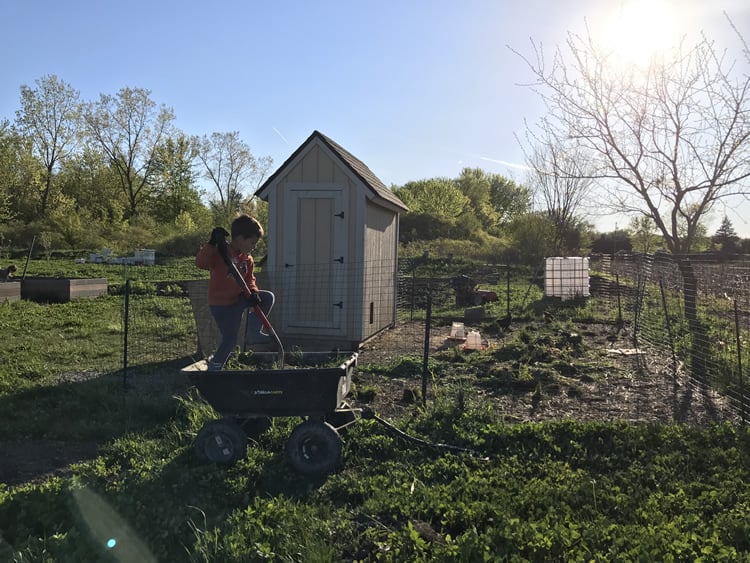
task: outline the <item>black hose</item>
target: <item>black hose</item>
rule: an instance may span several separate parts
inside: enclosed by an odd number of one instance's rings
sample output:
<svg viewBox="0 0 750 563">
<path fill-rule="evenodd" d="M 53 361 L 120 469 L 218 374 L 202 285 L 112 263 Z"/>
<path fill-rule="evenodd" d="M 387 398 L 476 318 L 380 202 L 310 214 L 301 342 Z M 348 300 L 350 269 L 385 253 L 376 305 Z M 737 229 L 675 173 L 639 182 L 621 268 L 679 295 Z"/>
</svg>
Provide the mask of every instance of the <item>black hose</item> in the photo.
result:
<svg viewBox="0 0 750 563">
<path fill-rule="evenodd" d="M 375 412 L 368 408 L 362 409 L 362 418 L 374 420 L 386 428 L 390 432 L 396 436 L 405 440 L 423 447 L 445 450 L 461 453 L 469 454 L 473 457 L 477 457 L 482 460 L 489 460 L 489 458 L 472 449 L 452 445 L 443 443 L 436 443 L 412 436 L 406 433 L 394 426 L 386 420 L 378 416 Z"/>
</svg>

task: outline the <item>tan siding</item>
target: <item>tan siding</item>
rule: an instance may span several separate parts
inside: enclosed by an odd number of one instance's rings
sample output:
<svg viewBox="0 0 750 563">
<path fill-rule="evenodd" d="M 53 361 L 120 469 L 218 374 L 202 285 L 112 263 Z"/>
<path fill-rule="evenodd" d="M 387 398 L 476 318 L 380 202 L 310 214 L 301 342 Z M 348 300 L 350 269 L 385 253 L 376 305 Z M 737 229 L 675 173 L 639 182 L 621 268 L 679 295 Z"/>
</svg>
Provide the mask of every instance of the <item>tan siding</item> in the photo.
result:
<svg viewBox="0 0 750 563">
<path fill-rule="evenodd" d="M 322 183 L 329 183 L 333 182 L 335 171 L 334 161 L 318 148 L 315 149 L 318 154 L 318 167 L 317 182 Z"/>
<path fill-rule="evenodd" d="M 364 290 L 363 315 L 363 339 L 368 337 L 394 322 L 394 309 L 396 296 L 395 277 L 396 260 L 395 253 L 396 221 L 397 215 L 376 205 L 369 204 L 367 208 L 365 232 Z"/>
<path fill-rule="evenodd" d="M 369 200 L 370 192 L 338 160 L 330 157 L 327 147 L 313 143 L 282 170 L 269 188 L 269 201 L 274 200 L 273 215 L 277 231 L 269 233 L 275 258 L 273 279 L 280 280 L 285 275 L 284 250 L 287 242 L 294 244 L 297 261 L 291 256 L 288 261 L 296 263 L 298 268 L 305 262 L 321 266 L 324 262 L 330 264 L 333 257 L 324 250 L 332 247 L 331 237 L 309 236 L 309 232 L 317 230 L 314 225 L 293 224 L 285 214 L 288 186 L 317 188 L 336 187 L 347 193 L 345 209 L 326 210 L 327 216 L 344 210 L 348 233 L 344 254 L 346 271 L 343 300 L 342 334 L 336 336 L 319 327 L 290 326 L 288 334 L 280 334 L 285 343 L 293 344 L 295 340 L 320 341 L 320 346 L 330 346 L 337 339 L 353 342 L 360 342 L 394 323 L 396 295 L 395 275 L 396 269 L 396 244 L 398 215 L 392 210 Z M 331 308 L 331 299 L 326 297 L 324 289 L 331 287 L 331 281 L 325 277 L 333 272 L 321 269 L 306 287 L 287 288 L 307 302 L 306 307 L 311 321 L 323 318 L 322 311 L 310 309 L 311 305 Z M 284 297 L 280 281 L 271 288 L 279 293 L 272 315 L 277 321 L 285 317 L 285 310 L 293 301 Z M 314 221 L 318 210 L 308 209 L 302 215 L 307 218 L 299 223 Z M 311 201 L 305 205 L 317 205 Z"/>
</svg>

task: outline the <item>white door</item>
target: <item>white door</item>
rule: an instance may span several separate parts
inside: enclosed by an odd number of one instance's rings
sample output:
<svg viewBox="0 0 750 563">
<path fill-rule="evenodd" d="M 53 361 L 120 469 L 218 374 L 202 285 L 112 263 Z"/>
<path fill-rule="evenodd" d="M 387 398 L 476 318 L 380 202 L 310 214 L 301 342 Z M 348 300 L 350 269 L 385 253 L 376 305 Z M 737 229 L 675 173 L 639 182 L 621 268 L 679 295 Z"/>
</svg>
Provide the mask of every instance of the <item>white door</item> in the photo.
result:
<svg viewBox="0 0 750 563">
<path fill-rule="evenodd" d="M 344 213 L 345 195 L 342 188 L 311 189 L 307 188 L 288 188 L 285 199 L 283 227 L 285 231 L 283 255 L 284 311 L 284 329 L 299 332 L 314 332 L 321 335 L 339 333 L 343 328 L 343 321 L 346 317 L 345 291 L 347 263 L 346 252 L 348 235 L 347 218 Z"/>
</svg>

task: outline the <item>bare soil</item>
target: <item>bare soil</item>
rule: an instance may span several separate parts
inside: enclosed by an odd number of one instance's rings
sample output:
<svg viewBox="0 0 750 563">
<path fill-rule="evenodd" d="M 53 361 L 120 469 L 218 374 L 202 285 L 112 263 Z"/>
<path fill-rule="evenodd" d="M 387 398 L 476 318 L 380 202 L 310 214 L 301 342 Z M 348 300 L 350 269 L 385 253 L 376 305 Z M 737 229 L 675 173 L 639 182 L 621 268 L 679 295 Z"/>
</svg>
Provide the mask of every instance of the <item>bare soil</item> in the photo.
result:
<svg viewBox="0 0 750 563">
<path fill-rule="evenodd" d="M 475 387 L 477 395 L 493 402 L 498 412 L 509 421 L 590 420 L 620 420 L 637 422 L 706 424 L 726 420 L 737 421 L 737 414 L 725 397 L 695 381 L 662 352 L 644 348 L 634 349 L 631 336 L 628 331 L 609 324 L 587 323 L 577 326 L 574 336 L 580 337 L 584 353 L 577 361 L 584 365 L 598 366 L 593 375 L 579 369 L 567 377 L 560 375 L 538 386 L 488 385 Z M 373 399 L 358 406 L 367 406 L 380 415 L 397 417 L 406 414 L 415 408 L 414 391 L 421 391 L 421 378 L 388 378 L 367 374 L 367 365 L 396 361 L 411 339 L 418 339 L 410 348 L 421 354 L 419 347 L 424 340 L 424 327 L 406 323 L 383 332 L 367 343 L 360 354 L 358 379 L 359 385 L 379 388 Z M 533 332 L 548 330 L 543 322 L 520 325 L 515 323 L 507 330 L 495 335 L 482 335 L 485 351 L 490 352 L 501 348 L 514 332 L 525 327 Z M 450 339 L 450 325 L 433 329 L 430 338 L 432 355 L 455 347 L 461 347 L 461 343 Z M 440 373 L 428 382 L 427 401 L 434 395 L 433 384 L 441 386 Z M 560 351 L 550 345 L 549 352 L 551 362 Z M 508 369 L 517 369 L 512 362 L 508 362 Z"/>
<path fill-rule="evenodd" d="M 660 353 L 644 349 L 634 350 L 627 332 L 608 324 L 590 323 L 578 326 L 575 333 L 567 336 L 580 338 L 584 356 L 577 359 L 584 365 L 597 366 L 593 375 L 580 368 L 567 376 L 559 376 L 536 386 L 484 384 L 475 386 L 477 396 L 493 402 L 498 413 L 510 422 L 560 420 L 621 420 L 658 423 L 683 422 L 691 424 L 705 424 L 715 421 L 736 420 L 737 416 L 725 398 L 695 382 Z M 376 389 L 374 393 L 352 399 L 352 406 L 372 409 L 380 417 L 393 420 L 409 414 L 422 403 L 420 374 L 403 377 L 386 377 L 369 372 L 368 366 L 393 363 L 406 354 L 422 357 L 425 325 L 417 321 L 401 323 L 369 340 L 360 351 L 356 384 L 358 389 Z M 0 441 L 0 482 L 9 485 L 43 481 L 51 476 L 69 476 L 71 464 L 94 458 L 98 449 L 98 443 L 40 440 Z M 490 335 L 482 334 L 484 351 L 467 353 L 491 353 L 502 348 L 517 330 L 545 331 L 549 329 L 541 322 L 522 326 L 515 323 L 507 330 Z M 430 337 L 430 355 L 455 353 L 452 348 L 461 348 L 463 342 L 450 339 L 450 324 L 433 328 Z M 434 398 L 436 387 L 445 384 L 440 373 L 428 382 L 426 400 Z M 555 359 L 556 349 L 551 345 L 549 352 L 551 361 Z"/>
</svg>

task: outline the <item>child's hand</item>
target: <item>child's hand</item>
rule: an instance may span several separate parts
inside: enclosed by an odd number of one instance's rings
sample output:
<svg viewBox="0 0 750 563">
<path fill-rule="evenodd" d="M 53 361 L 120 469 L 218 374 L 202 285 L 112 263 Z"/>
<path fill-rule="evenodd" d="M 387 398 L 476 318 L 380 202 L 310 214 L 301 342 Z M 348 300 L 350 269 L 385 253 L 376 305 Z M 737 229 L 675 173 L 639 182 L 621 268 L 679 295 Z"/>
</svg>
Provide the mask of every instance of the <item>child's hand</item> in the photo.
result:
<svg viewBox="0 0 750 563">
<path fill-rule="evenodd" d="M 208 244 L 217 245 L 222 242 L 225 242 L 226 238 L 230 234 L 222 227 L 215 227 L 212 231 Z"/>
<path fill-rule="evenodd" d="M 261 300 L 259 294 L 256 292 L 251 292 L 247 297 L 248 306 L 253 307 L 257 306 L 261 304 Z"/>
</svg>

